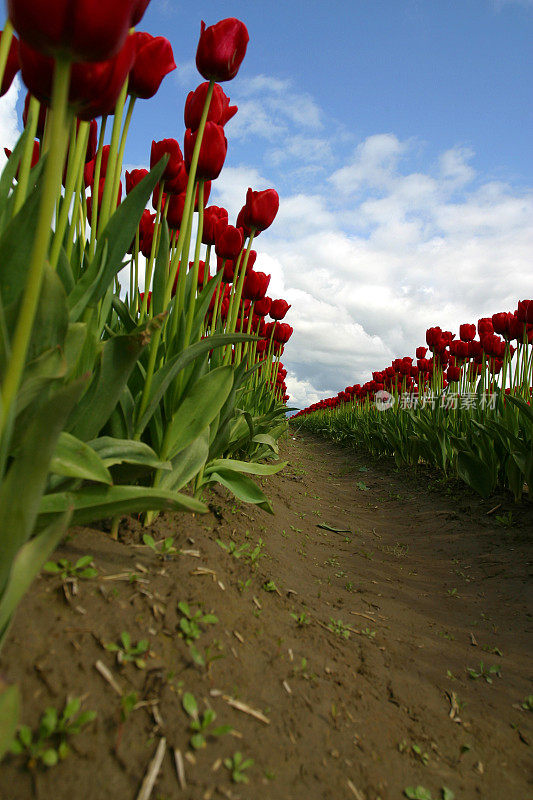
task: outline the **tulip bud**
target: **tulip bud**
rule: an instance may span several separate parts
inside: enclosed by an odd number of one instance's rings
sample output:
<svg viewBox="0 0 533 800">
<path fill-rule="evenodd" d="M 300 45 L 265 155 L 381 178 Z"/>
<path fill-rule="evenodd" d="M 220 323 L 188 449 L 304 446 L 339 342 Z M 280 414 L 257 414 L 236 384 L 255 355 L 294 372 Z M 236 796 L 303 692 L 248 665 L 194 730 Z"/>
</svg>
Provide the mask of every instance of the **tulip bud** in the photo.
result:
<svg viewBox="0 0 533 800">
<path fill-rule="evenodd" d="M 205 209 L 204 214 L 202 238 L 202 243 L 209 245 L 215 245 L 216 241 L 216 235 L 217 227 L 220 222 L 224 222 L 224 226 L 228 224 L 228 213 L 226 209 L 215 206 L 211 206 Z"/>
<path fill-rule="evenodd" d="M 194 131 L 198 129 L 200 124 L 202 114 L 210 82 L 206 82 L 199 85 L 195 91 L 189 93 L 185 104 L 184 115 L 185 127 Z M 207 120 L 223 126 L 237 113 L 237 106 L 229 106 L 230 100 L 218 84 L 214 84 L 213 92 L 208 112 Z"/>
<path fill-rule="evenodd" d="M 200 180 L 215 180 L 221 172 L 227 153 L 227 143 L 223 127 L 213 122 L 207 122 L 205 128 L 201 144 L 196 173 L 196 178 Z M 189 173 L 194 149 L 197 137 L 197 131 L 186 130 L 184 142 L 184 153 L 186 169 Z"/>
<path fill-rule="evenodd" d="M 243 238 L 240 229 L 228 225 L 217 234 L 215 249 L 217 256 L 227 259 L 236 260 L 242 250 Z"/>
<path fill-rule="evenodd" d="M 164 77 L 176 68 L 173 56 L 172 47 L 169 41 L 164 37 L 154 37 L 145 32 L 135 32 L 133 36 L 135 51 L 134 62 L 129 74 L 128 94 L 137 98 L 148 99 L 156 94 Z"/>
<path fill-rule="evenodd" d="M 249 229 L 255 229 L 256 235 L 260 232 L 268 228 L 272 223 L 279 209 L 279 197 L 277 193 L 274 189 L 270 189 L 262 191 L 253 191 L 249 187 L 246 197 L 246 203 L 244 207 L 243 221 Z M 240 224 L 238 219 L 237 224 Z"/>
<path fill-rule="evenodd" d="M 112 0 L 112 2 L 97 2 L 97 0 L 7 0 L 8 15 L 15 29 L 26 43 L 43 54 L 54 57 L 58 55 L 67 56 L 73 61 L 101 61 L 113 58 L 119 52 L 127 38 L 138 3 L 133 0 Z"/>
<path fill-rule="evenodd" d="M 272 301 L 270 312 L 270 317 L 275 320 L 280 320 L 284 318 L 290 307 L 290 306 L 284 299 L 279 299 Z"/>
<path fill-rule="evenodd" d="M 147 169 L 135 169 L 130 172 L 127 171 L 125 174 L 126 194 L 128 195 L 149 173 Z"/>
<path fill-rule="evenodd" d="M 235 77 L 244 58 L 249 38 L 248 32 L 244 23 L 235 18 L 228 18 L 206 28 L 204 21 L 201 22 L 201 32 L 196 55 L 196 65 L 201 75 L 208 81 L 213 80 L 220 82 L 229 80 Z"/>
</svg>

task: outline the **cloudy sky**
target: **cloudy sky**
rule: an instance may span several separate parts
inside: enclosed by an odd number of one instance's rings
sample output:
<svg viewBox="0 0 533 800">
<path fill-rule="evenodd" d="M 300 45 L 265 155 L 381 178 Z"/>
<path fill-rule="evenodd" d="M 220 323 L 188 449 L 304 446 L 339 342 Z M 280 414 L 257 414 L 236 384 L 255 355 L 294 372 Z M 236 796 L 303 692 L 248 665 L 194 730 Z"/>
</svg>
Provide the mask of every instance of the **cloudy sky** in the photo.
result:
<svg viewBox="0 0 533 800">
<path fill-rule="evenodd" d="M 240 110 L 225 128 L 230 146 L 225 168 L 213 188 L 210 203 L 227 206 L 232 220 L 242 205 L 247 188 L 277 188 L 282 202 L 276 223 L 256 240 L 257 269 L 271 274 L 270 296 L 285 298 L 293 305 L 286 320 L 296 329 L 284 355 L 292 406 L 303 407 L 359 381 L 424 343 L 426 327 L 437 324 L 457 332 L 459 324 L 516 307 L 517 300 L 533 296 L 533 113 L 531 103 L 533 0 L 338 0 L 286 0 L 282 5 L 221 0 L 152 0 L 140 28 L 171 39 L 178 69 L 167 78 L 155 99 L 137 104 L 126 160 L 133 167 L 148 164 L 151 139 L 183 136 L 183 107 L 187 93 L 202 81 L 194 62 L 201 18 L 209 25 L 228 15 L 243 19 L 250 33 L 248 52 L 237 77 L 223 87 Z M 15 138 L 23 92 L 15 87 L 0 102 L 0 137 L 7 146 Z"/>
</svg>

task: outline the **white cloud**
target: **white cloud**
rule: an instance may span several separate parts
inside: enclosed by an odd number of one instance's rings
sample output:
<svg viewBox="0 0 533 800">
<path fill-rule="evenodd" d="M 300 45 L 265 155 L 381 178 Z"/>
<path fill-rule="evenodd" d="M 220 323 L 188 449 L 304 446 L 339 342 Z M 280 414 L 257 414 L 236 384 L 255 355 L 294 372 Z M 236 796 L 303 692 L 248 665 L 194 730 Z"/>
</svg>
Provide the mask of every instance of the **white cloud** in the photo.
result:
<svg viewBox="0 0 533 800">
<path fill-rule="evenodd" d="M 21 132 L 22 126 L 16 110 L 16 106 L 21 89 L 20 76 L 16 76 L 9 90 L 0 100 L 0 141 L 1 145 L 0 152 L 0 171 L 4 167 L 7 160 L 3 148 L 13 149 Z"/>
<path fill-rule="evenodd" d="M 441 154 L 433 168 L 410 173 L 408 165 L 415 143 L 401 141 L 393 134 L 373 135 L 359 145 L 347 166 L 333 172 L 320 191 L 309 193 L 297 191 L 281 197 L 280 212 L 272 228 L 257 241 L 258 269 L 273 273 L 269 295 L 282 296 L 293 305 L 286 319 L 295 329 L 284 355 L 292 403 L 303 407 L 350 384 L 370 379 L 372 370 L 384 368 L 395 357 L 414 354 L 415 347 L 425 342 L 425 328 L 437 324 L 457 332 L 459 324 L 503 310 L 513 310 L 518 300 L 533 294 L 530 259 L 533 248 L 533 192 L 522 192 L 505 183 L 486 180 L 468 163 L 474 159 L 473 151 L 457 145 Z"/>
</svg>

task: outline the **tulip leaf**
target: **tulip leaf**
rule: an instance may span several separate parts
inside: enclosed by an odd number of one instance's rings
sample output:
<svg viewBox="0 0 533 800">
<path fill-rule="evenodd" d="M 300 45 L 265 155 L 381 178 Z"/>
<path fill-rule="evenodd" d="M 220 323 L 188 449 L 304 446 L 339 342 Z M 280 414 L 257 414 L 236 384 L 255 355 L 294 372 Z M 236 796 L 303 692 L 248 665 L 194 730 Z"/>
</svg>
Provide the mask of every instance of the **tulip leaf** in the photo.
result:
<svg viewBox="0 0 533 800">
<path fill-rule="evenodd" d="M 252 441 L 258 443 L 266 445 L 272 449 L 274 453 L 278 454 L 279 450 L 278 444 L 274 438 L 269 434 L 261 433 L 255 435 L 252 439 Z"/>
<path fill-rule="evenodd" d="M 112 437 L 104 436 L 86 443 L 97 454 L 106 467 L 110 467 L 115 465 L 124 463 L 147 466 L 156 469 L 162 469 L 169 470 L 171 466 L 170 462 L 162 462 L 157 456 L 153 449 L 143 442 L 139 442 L 127 439 L 119 439 Z"/>
<path fill-rule="evenodd" d="M 30 262 L 42 192 L 42 184 L 40 184 L 32 191 L 20 210 L 4 229 L 0 237 L 0 263 L 2 267 L 0 271 L 0 296 L 5 307 L 18 300 L 23 291 Z"/>
<path fill-rule="evenodd" d="M 170 424 L 169 441 L 169 454 L 171 458 L 193 441 L 210 423 L 219 412 L 227 398 L 233 386 L 233 368 L 230 364 L 214 370 L 196 381 L 177 409 Z"/>
<path fill-rule="evenodd" d="M 206 475 L 214 471 L 218 471 L 221 469 L 227 469 L 238 472 L 259 475 L 273 475 L 280 471 L 286 466 L 288 462 L 283 462 L 276 464 L 263 464 L 220 458 L 212 461 L 206 466 L 205 471 Z"/>
<path fill-rule="evenodd" d="M 20 714 L 21 700 L 19 688 L 14 684 L 0 691 L 0 762 L 9 749 L 14 738 Z"/>
<path fill-rule="evenodd" d="M 42 531 L 27 542 L 20 548 L 13 562 L 7 585 L 0 599 L 0 650 L 7 632 L 13 613 L 35 577 L 40 571 L 43 565 L 58 545 L 65 534 L 70 523 L 72 509 L 66 508 L 64 512 Z"/>
<path fill-rule="evenodd" d="M 479 456 L 464 451 L 460 451 L 457 456 L 457 471 L 460 478 L 483 497 L 487 499 L 494 488 L 489 469 Z"/>
<path fill-rule="evenodd" d="M 113 486 L 95 485 L 81 488 L 74 493 L 62 492 L 46 495 L 42 498 L 38 523 L 40 527 L 49 523 L 50 519 L 73 506 L 72 524 L 88 524 L 96 520 L 121 514 L 140 513 L 148 510 L 171 511 L 187 511 L 204 514 L 208 509 L 203 503 L 189 496 L 166 490 L 141 486 L 131 486 L 123 485 Z"/>
<path fill-rule="evenodd" d="M 87 380 L 81 379 L 53 393 L 49 399 L 36 409 L 20 443 L 17 453 L 0 487 L 0 537 L 2 541 L 2 549 L 0 557 L 0 597 L 5 587 L 15 555 L 32 534 L 44 490 L 50 462 L 58 439 L 67 417 L 82 391 Z"/>
<path fill-rule="evenodd" d="M 66 372 L 66 361 L 59 347 L 54 347 L 46 351 L 26 365 L 21 386 L 17 395 L 17 414 L 19 414 L 34 401 L 55 381 L 62 379 Z"/>
<path fill-rule="evenodd" d="M 99 455 L 89 446 L 74 436 L 64 431 L 60 435 L 50 466 L 50 472 L 62 476 L 94 481 L 109 484 L 113 482 L 107 467 Z"/>
<path fill-rule="evenodd" d="M 164 300 L 165 290 L 169 267 L 169 249 L 170 245 L 168 224 L 165 217 L 161 223 L 161 229 L 160 238 L 157 256 L 155 264 L 152 289 L 151 307 L 154 315 L 165 311 L 164 304 Z"/>
<path fill-rule="evenodd" d="M 209 337 L 191 345 L 168 361 L 163 367 L 154 374 L 149 401 L 146 410 L 135 428 L 138 434 L 143 432 L 158 406 L 161 399 L 179 372 L 197 358 L 212 349 L 224 346 L 234 341 L 247 341 L 251 338 L 245 334 L 222 334 Z"/>
<path fill-rule="evenodd" d="M 273 514 L 273 510 L 270 503 L 267 498 L 258 486 L 246 475 L 226 469 L 222 469 L 217 472 L 210 473 L 205 483 L 218 482 L 228 489 L 239 499 L 245 502 L 254 504 L 266 512 Z"/>
<path fill-rule="evenodd" d="M 159 488 L 178 491 L 182 488 L 199 473 L 207 458 L 209 447 L 209 440 L 208 427 L 207 426 L 198 437 L 172 459 L 172 471 L 163 475 L 159 483 Z"/>
<path fill-rule="evenodd" d="M 131 372 L 147 341 L 146 333 L 140 333 L 113 337 L 104 343 L 91 384 L 68 421 L 68 430 L 78 438 L 87 441 L 96 437 L 111 415 L 117 404 Z"/>
</svg>

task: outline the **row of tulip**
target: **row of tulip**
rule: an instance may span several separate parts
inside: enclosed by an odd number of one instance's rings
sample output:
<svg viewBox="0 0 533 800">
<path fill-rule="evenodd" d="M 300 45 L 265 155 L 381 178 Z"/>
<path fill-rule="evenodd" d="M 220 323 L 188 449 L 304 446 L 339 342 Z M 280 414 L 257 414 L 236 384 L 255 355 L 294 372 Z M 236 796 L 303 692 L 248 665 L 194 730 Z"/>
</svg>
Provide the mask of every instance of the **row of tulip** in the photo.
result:
<svg viewBox="0 0 533 800">
<path fill-rule="evenodd" d="M 90 0 L 8 0 L 9 19 L 0 38 L 0 83 L 4 95 L 19 69 L 28 90 L 23 116 L 24 130 L 0 178 L 0 645 L 4 641 L 16 605 L 69 526 L 112 517 L 115 537 L 122 514 L 144 514 L 148 523 L 161 509 L 205 513 L 201 490 L 216 482 L 242 499 L 271 512 L 269 501 L 250 475 L 271 475 L 284 466 L 277 460 L 279 436 L 286 430 L 286 372 L 280 359 L 293 328 L 282 320 L 290 307 L 284 300 L 267 298 L 270 276 L 254 270 L 254 239 L 273 223 L 280 202 L 276 190 L 249 191 L 234 226 L 223 208 L 206 207 L 211 185 L 223 167 L 228 146 L 224 126 L 237 111 L 218 83 L 235 78 L 247 50 L 248 29 L 234 17 L 207 28 L 203 22 L 195 62 L 205 81 L 186 98 L 184 152 L 174 138 L 151 142 L 150 169 L 126 172 L 124 200 L 121 179 L 126 140 L 136 101 L 154 96 L 165 76 L 176 66 L 169 40 L 132 30 L 139 23 L 150 0 L 118 0 L 104 5 Z M 0 688 L 0 755 L 17 719 L 18 690 Z"/>
<path fill-rule="evenodd" d="M 472 324 L 461 324 L 458 336 L 437 326 L 426 330 L 426 345 L 416 348 L 416 359 L 410 357 L 398 358 L 383 370 L 372 372 L 372 381 L 347 387 L 335 396 L 318 402 L 299 412 L 292 418 L 309 430 L 326 433 L 336 439 L 350 441 L 374 454 L 393 456 L 399 466 L 428 463 L 460 478 L 486 498 L 498 487 L 509 489 L 517 500 L 521 497 L 526 486 L 530 492 L 533 485 L 533 412 L 531 405 L 533 386 L 533 300 L 519 301 L 515 312 L 501 312 Z"/>
</svg>

